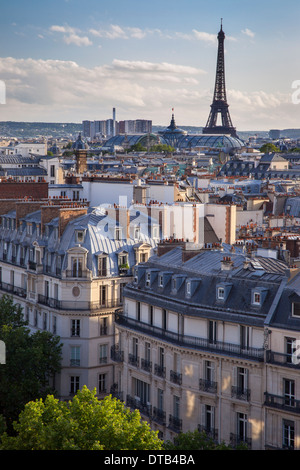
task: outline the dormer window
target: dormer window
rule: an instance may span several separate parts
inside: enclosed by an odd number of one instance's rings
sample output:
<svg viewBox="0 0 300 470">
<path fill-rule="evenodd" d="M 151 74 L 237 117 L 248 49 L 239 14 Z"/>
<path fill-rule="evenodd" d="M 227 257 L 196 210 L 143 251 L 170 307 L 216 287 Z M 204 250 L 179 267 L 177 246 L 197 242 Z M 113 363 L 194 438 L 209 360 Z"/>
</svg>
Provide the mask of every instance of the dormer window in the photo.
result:
<svg viewBox="0 0 300 470">
<path fill-rule="evenodd" d="M 107 274 L 107 258 L 106 256 L 102 256 L 98 258 L 98 276 L 106 276 Z"/>
<path fill-rule="evenodd" d="M 122 238 L 122 229 L 120 228 L 116 228 L 115 231 L 115 240 L 121 240 Z"/>
<path fill-rule="evenodd" d="M 163 287 L 163 275 L 160 275 L 159 278 L 159 287 Z"/>
<path fill-rule="evenodd" d="M 191 282 L 189 281 L 187 281 L 186 286 L 186 293 L 187 295 L 191 295 Z"/>
<path fill-rule="evenodd" d="M 147 286 L 149 287 L 151 283 L 151 273 L 148 272 L 146 275 L 146 286 Z"/>
<path fill-rule="evenodd" d="M 292 312 L 293 316 L 300 317 L 300 303 L 298 302 L 293 302 L 292 307 Z"/>
<path fill-rule="evenodd" d="M 261 301 L 261 296 L 260 292 L 254 292 L 253 295 L 253 299 L 252 301 L 253 305 L 260 305 Z"/>
<path fill-rule="evenodd" d="M 76 242 L 79 243 L 83 243 L 84 241 L 84 232 L 83 230 L 80 230 L 76 231 Z"/>
<path fill-rule="evenodd" d="M 134 230 L 134 239 L 135 239 L 139 240 L 140 238 L 140 229 L 139 227 L 135 227 Z"/>
<path fill-rule="evenodd" d="M 219 300 L 224 300 L 225 296 L 225 291 L 223 287 L 219 287 L 217 291 L 217 295 Z"/>
</svg>

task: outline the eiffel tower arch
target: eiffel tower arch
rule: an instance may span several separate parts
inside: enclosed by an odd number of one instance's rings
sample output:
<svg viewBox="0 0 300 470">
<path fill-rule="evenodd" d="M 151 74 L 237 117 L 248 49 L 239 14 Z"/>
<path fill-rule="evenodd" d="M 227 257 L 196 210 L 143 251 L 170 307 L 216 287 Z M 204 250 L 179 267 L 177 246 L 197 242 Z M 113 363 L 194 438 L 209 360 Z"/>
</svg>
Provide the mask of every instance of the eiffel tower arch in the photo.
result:
<svg viewBox="0 0 300 470">
<path fill-rule="evenodd" d="M 233 137 L 238 137 L 235 128 L 232 123 L 229 111 L 229 107 L 226 96 L 225 75 L 224 45 L 225 34 L 222 28 L 222 19 L 221 21 L 221 27 L 218 36 L 218 50 L 217 59 L 216 76 L 213 100 L 209 116 L 206 125 L 203 129 L 203 134 L 229 134 Z M 221 118 L 221 125 L 217 125 L 218 117 L 219 115 Z"/>
</svg>

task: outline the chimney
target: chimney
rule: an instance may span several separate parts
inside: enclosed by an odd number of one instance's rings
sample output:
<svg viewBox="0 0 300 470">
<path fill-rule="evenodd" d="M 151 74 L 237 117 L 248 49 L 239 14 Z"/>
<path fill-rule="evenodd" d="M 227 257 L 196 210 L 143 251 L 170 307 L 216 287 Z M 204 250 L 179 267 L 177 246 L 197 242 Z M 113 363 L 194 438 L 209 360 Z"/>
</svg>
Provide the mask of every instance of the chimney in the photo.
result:
<svg viewBox="0 0 300 470">
<path fill-rule="evenodd" d="M 222 261 L 221 262 L 221 270 L 224 271 L 231 271 L 231 270 L 233 266 L 233 262 L 230 257 L 226 256 L 224 256 Z"/>
<path fill-rule="evenodd" d="M 41 233 L 43 234 L 45 229 L 45 225 L 55 218 L 59 217 L 59 236 L 62 235 L 69 221 L 80 216 L 87 214 L 87 207 L 74 207 L 71 205 L 46 205 L 41 207 Z"/>
</svg>

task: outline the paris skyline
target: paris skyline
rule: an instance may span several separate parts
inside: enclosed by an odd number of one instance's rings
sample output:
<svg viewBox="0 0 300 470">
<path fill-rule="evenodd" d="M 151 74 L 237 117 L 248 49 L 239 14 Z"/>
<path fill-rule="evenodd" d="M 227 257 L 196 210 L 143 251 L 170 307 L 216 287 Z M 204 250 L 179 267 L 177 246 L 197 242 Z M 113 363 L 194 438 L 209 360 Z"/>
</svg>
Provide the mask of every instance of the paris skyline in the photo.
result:
<svg viewBox="0 0 300 470">
<path fill-rule="evenodd" d="M 2 4 L 2 22 L 0 48 L 0 79 L 6 84 L 6 103 L 0 106 L 1 120 L 59 122 L 75 122 L 110 118 L 114 106 L 117 111 L 116 119 L 151 119 L 155 125 L 167 125 L 173 108 L 177 125 L 205 126 L 213 94 L 217 54 L 217 37 L 222 17 L 225 36 L 225 66 L 227 97 L 233 124 L 238 130 L 266 130 L 277 128 L 299 127 L 300 104 L 292 103 L 292 83 L 300 78 L 300 72 L 297 62 L 297 50 L 300 34 L 297 23 L 300 7 L 290 0 L 285 1 L 283 9 L 281 1 L 243 1 L 231 0 L 214 2 L 214 8 L 206 2 L 189 0 L 183 4 L 176 0 L 153 1 L 150 7 L 146 2 L 113 0 L 109 2 L 90 0 L 83 2 L 78 0 L 28 1 L 13 0 Z"/>
</svg>

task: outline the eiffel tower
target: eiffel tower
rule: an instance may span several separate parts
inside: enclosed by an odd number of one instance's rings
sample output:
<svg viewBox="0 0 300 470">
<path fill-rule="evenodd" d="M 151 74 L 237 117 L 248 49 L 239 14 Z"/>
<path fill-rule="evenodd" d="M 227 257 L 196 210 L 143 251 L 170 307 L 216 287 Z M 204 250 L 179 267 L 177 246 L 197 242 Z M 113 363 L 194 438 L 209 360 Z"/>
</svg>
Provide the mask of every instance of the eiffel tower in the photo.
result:
<svg viewBox="0 0 300 470">
<path fill-rule="evenodd" d="M 221 21 L 221 28 L 218 34 L 218 48 L 217 63 L 214 95 L 209 116 L 206 125 L 203 129 L 203 134 L 229 134 L 234 137 L 237 137 L 236 130 L 233 126 L 232 123 L 228 108 L 229 108 L 226 97 L 225 76 L 224 47 L 224 43 L 225 35 L 222 28 L 222 18 Z M 221 116 L 222 125 L 217 125 L 218 114 L 222 115 Z"/>
</svg>

